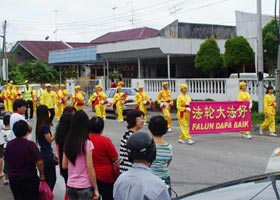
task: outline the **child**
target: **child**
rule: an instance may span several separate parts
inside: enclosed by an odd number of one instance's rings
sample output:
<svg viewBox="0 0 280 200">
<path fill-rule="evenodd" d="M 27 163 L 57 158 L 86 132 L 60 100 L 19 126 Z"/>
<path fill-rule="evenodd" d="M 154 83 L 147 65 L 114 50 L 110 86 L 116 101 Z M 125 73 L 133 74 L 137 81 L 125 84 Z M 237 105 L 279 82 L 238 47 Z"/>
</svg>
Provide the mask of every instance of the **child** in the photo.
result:
<svg viewBox="0 0 280 200">
<path fill-rule="evenodd" d="M 264 108 L 265 120 L 261 126 L 260 127 L 260 135 L 263 135 L 263 131 L 268 127 L 269 128 L 270 136 L 272 136 L 276 137 L 278 135 L 276 134 L 275 133 L 275 124 L 276 106 L 276 102 L 274 94 L 274 89 L 272 86 L 268 86 L 266 94 L 264 97 Z"/>
<path fill-rule="evenodd" d="M 169 192 L 170 196 L 171 194 L 171 185 L 170 174 L 168 168 L 169 165 L 172 159 L 172 145 L 165 141 L 162 137 L 163 135 L 167 133 L 168 128 L 167 127 L 167 122 L 164 118 L 163 116 L 155 116 L 153 117 L 152 117 L 149 123 L 148 127 L 153 136 L 156 146 L 156 157 L 151 166 L 151 170 L 152 169 L 154 174 L 164 181 L 168 188 Z"/>
<path fill-rule="evenodd" d="M 10 129 L 10 115 L 5 115 L 3 119 L 4 128 L 3 126 L 1 133 L 3 137 L 5 142 L 4 145 L 4 152 L 6 148 L 8 142 L 15 138 L 14 135 Z M 8 185 L 9 183 L 7 172 L 7 165 L 8 164 L 4 163 L 4 185 Z"/>
</svg>

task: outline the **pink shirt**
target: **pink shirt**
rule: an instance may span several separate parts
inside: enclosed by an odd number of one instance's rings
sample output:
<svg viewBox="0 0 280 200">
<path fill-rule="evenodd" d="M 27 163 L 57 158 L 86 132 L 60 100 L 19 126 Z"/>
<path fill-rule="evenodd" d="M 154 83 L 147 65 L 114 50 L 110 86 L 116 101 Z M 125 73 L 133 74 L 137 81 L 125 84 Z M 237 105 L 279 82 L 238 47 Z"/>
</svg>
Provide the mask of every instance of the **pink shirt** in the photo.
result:
<svg viewBox="0 0 280 200">
<path fill-rule="evenodd" d="M 91 182 L 90 181 L 89 175 L 86 163 L 86 155 L 80 154 L 76 159 L 75 165 L 73 165 L 68 159 L 68 177 L 67 186 L 75 188 L 87 188 L 92 186 Z M 89 140 L 87 140 L 85 146 L 85 150 L 86 154 L 90 151 L 94 149 L 92 142 Z"/>
</svg>

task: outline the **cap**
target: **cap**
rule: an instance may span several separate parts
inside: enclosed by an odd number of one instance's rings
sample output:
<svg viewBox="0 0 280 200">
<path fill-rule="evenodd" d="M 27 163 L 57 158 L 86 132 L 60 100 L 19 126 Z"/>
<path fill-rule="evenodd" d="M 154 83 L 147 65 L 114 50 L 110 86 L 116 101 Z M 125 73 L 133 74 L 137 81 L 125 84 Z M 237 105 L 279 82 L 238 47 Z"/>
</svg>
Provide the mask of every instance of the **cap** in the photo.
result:
<svg viewBox="0 0 280 200">
<path fill-rule="evenodd" d="M 24 81 L 25 85 L 26 84 L 30 82 L 27 80 Z"/>
<path fill-rule="evenodd" d="M 186 84 L 180 84 L 180 89 L 187 89 L 188 87 L 188 85 Z"/>
<path fill-rule="evenodd" d="M 100 85 L 96 85 L 95 88 L 97 89 L 101 89 L 103 87 Z"/>
<path fill-rule="evenodd" d="M 239 83 L 239 86 L 242 87 L 247 85 L 245 81 L 244 83 L 243 81 Z"/>
<path fill-rule="evenodd" d="M 65 87 L 65 84 L 61 84 L 60 86 Z"/>
<path fill-rule="evenodd" d="M 127 149 L 130 160 L 145 160 L 151 163 L 155 159 L 156 155 L 156 149 L 154 141 L 147 133 L 143 132 L 136 132 L 130 136 L 127 142 Z"/>
<path fill-rule="evenodd" d="M 76 85 L 75 88 L 76 89 L 80 89 L 81 88 L 80 85 Z"/>
<path fill-rule="evenodd" d="M 143 89 L 145 87 L 143 85 L 139 85 L 138 88 L 139 89 Z"/>
<path fill-rule="evenodd" d="M 13 84 L 13 81 L 12 80 L 8 83 Z"/>
<path fill-rule="evenodd" d="M 167 83 L 166 81 L 161 84 L 163 85 L 161 86 L 168 85 L 168 81 Z"/>
<path fill-rule="evenodd" d="M 117 86 L 116 88 L 117 90 L 123 88 L 121 86 Z"/>
<path fill-rule="evenodd" d="M 51 87 L 51 84 L 48 83 L 44 86 L 48 87 Z"/>
</svg>

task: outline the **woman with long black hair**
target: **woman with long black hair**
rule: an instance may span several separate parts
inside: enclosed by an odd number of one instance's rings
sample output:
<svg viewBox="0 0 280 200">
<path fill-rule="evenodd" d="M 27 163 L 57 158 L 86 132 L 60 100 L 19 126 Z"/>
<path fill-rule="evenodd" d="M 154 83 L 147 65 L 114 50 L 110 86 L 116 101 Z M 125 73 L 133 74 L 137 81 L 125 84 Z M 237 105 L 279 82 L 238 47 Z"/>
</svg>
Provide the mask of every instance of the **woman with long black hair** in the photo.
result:
<svg viewBox="0 0 280 200">
<path fill-rule="evenodd" d="M 72 125 L 64 147 L 64 151 L 62 165 L 64 169 L 68 169 L 68 179 L 67 183 L 68 193 L 69 200 L 83 199 L 84 200 L 92 200 L 93 198 L 97 199 L 99 198 L 99 194 L 97 185 L 95 172 L 93 167 L 92 154 L 93 146 L 92 141 L 88 140 L 89 128 L 89 119 L 87 115 L 83 110 L 78 110 L 74 115 L 72 121 Z"/>
<path fill-rule="evenodd" d="M 44 168 L 45 178 L 47 183 L 51 189 L 52 191 L 54 188 L 56 180 L 56 176 L 55 163 L 53 151 L 51 145 L 55 138 L 55 135 L 51 133 L 50 124 L 49 110 L 47 106 L 45 105 L 40 105 L 37 109 L 36 113 L 37 117 L 36 128 L 35 133 L 36 131 L 36 142 L 39 143 L 41 155 L 42 155 L 44 163 Z"/>
</svg>

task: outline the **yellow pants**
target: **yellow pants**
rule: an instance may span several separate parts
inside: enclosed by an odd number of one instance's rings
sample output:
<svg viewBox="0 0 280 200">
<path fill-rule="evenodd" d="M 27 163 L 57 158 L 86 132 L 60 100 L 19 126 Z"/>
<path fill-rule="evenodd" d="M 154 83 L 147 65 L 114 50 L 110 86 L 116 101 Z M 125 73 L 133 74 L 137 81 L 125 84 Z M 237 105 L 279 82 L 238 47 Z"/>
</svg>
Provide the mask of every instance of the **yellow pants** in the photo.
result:
<svg viewBox="0 0 280 200">
<path fill-rule="evenodd" d="M 58 103 L 55 108 L 55 116 L 57 120 L 60 119 L 61 116 L 64 108 L 64 105 L 62 103 Z"/>
<path fill-rule="evenodd" d="M 39 102 L 33 102 L 33 116 L 36 116 L 37 108 L 39 106 Z"/>
<path fill-rule="evenodd" d="M 123 104 L 120 102 L 119 101 L 116 105 L 117 115 L 118 113 L 117 120 L 119 121 L 123 121 Z"/>
<path fill-rule="evenodd" d="M 4 109 L 5 111 L 9 111 L 8 102 L 8 100 L 4 100 Z"/>
<path fill-rule="evenodd" d="M 275 115 L 267 115 L 269 116 L 265 116 L 265 119 L 263 123 L 260 128 L 263 130 L 267 128 L 268 126 L 269 128 L 270 133 L 275 133 Z"/>
<path fill-rule="evenodd" d="M 140 103 L 139 108 L 139 110 L 143 112 L 144 114 L 144 121 L 146 124 L 147 120 L 147 112 L 146 105 L 145 105 L 142 103 Z"/>
<path fill-rule="evenodd" d="M 103 118 L 102 113 L 102 109 L 101 104 L 97 104 L 96 106 L 95 104 L 95 109 L 96 117 L 98 117 Z"/>
<path fill-rule="evenodd" d="M 177 115 L 179 124 L 181 129 L 179 137 L 181 139 L 191 139 L 191 136 L 189 132 L 189 112 L 184 112 L 184 114 L 182 118 L 181 119 L 180 112 L 178 112 Z"/>
<path fill-rule="evenodd" d="M 168 128 L 171 128 L 172 123 L 171 120 L 170 112 L 170 108 L 168 105 L 166 108 L 162 109 L 163 114 L 165 119 L 167 122 Z"/>
<path fill-rule="evenodd" d="M 101 103 L 100 107 L 101 113 L 102 118 L 106 118 L 106 105 L 102 105 Z"/>
<path fill-rule="evenodd" d="M 10 98 L 7 102 L 8 111 L 11 112 L 13 112 L 13 100 L 10 100 Z"/>
</svg>

